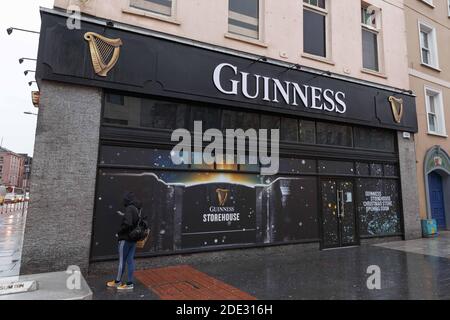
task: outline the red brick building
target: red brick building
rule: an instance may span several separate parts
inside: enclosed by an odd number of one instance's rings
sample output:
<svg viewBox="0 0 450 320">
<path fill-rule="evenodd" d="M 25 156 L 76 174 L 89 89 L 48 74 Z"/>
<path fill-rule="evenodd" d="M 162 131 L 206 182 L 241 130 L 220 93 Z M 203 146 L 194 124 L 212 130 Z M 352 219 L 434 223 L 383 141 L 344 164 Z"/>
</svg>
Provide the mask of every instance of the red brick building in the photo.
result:
<svg viewBox="0 0 450 320">
<path fill-rule="evenodd" d="M 12 186 L 19 187 L 27 187 L 27 178 L 29 175 L 26 168 L 30 162 L 28 155 L 20 154 L 15 153 L 9 150 L 4 148 L 0 148 L 0 185 Z"/>
</svg>

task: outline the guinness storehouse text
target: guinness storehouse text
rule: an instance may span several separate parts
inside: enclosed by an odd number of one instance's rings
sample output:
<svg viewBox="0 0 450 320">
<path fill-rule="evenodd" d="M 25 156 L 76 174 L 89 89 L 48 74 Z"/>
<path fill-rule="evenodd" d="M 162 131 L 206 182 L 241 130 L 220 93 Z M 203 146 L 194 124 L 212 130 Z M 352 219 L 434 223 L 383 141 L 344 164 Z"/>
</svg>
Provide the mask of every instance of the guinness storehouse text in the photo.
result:
<svg viewBox="0 0 450 320">
<path fill-rule="evenodd" d="M 347 106 L 345 100 L 346 96 L 344 92 L 321 88 L 308 85 L 302 85 L 298 83 L 289 81 L 282 81 L 275 78 L 239 71 L 237 67 L 228 63 L 221 63 L 215 69 L 213 75 L 213 81 L 216 88 L 221 92 L 228 95 L 237 95 L 241 93 L 244 97 L 254 100 L 259 99 L 269 102 L 279 103 L 284 101 L 286 104 L 294 106 L 302 106 L 306 108 L 321 110 L 328 112 L 335 112 L 343 115 L 347 110 Z M 229 69 L 236 77 L 228 79 L 224 79 L 222 71 Z M 249 83 L 255 84 L 252 92 L 249 92 Z"/>
</svg>

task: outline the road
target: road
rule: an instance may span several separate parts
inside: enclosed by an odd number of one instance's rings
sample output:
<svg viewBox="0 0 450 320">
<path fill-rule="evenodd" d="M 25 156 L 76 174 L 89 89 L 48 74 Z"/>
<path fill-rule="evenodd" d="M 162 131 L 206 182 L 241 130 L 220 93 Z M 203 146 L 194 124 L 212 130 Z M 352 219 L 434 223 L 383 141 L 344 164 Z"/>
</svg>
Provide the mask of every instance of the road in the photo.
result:
<svg viewBox="0 0 450 320">
<path fill-rule="evenodd" d="M 23 234 L 25 225 L 28 203 L 7 204 L 0 206 L 0 278 L 14 276 L 18 276 L 20 271 L 20 265 L 21 251 L 23 240 Z"/>
</svg>

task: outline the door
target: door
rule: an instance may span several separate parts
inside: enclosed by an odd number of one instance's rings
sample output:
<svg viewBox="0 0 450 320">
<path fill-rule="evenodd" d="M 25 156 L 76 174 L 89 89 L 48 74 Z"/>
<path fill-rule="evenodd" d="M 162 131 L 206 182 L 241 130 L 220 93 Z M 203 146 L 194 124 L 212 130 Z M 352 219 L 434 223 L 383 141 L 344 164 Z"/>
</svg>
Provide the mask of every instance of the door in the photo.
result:
<svg viewBox="0 0 450 320">
<path fill-rule="evenodd" d="M 351 180 L 329 179 L 323 179 L 321 183 L 322 213 L 322 248 L 332 248 L 356 245 L 359 243 L 357 235 L 355 213 L 354 184 Z"/>
<path fill-rule="evenodd" d="M 442 179 L 440 175 L 434 172 L 431 172 L 428 177 L 429 181 L 429 190 L 430 206 L 432 218 L 436 220 L 438 228 L 446 228 L 445 213 L 443 197 L 443 192 Z"/>
</svg>

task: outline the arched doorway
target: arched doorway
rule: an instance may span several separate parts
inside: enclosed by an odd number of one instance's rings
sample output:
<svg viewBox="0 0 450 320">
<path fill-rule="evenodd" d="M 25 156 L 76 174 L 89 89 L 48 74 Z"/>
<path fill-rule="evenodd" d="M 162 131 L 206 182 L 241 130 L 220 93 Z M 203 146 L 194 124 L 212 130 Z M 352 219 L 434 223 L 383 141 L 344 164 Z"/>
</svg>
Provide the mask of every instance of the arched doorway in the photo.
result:
<svg viewBox="0 0 450 320">
<path fill-rule="evenodd" d="M 428 218 L 436 219 L 439 229 L 450 229 L 450 158 L 446 152 L 439 146 L 435 146 L 427 152 L 424 164 L 425 184 L 426 188 L 427 212 Z"/>
</svg>

